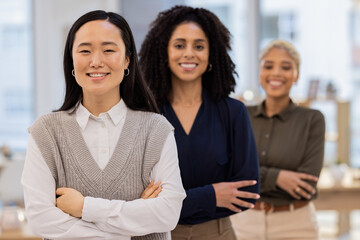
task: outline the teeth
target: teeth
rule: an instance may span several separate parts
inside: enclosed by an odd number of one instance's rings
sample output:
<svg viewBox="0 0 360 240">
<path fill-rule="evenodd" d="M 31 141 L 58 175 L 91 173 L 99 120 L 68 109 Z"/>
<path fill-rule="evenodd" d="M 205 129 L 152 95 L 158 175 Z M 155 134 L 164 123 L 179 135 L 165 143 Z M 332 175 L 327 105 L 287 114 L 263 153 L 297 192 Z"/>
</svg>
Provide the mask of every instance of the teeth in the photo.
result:
<svg viewBox="0 0 360 240">
<path fill-rule="evenodd" d="M 196 64 L 181 64 L 182 67 L 187 68 L 192 68 L 196 67 Z"/>
<path fill-rule="evenodd" d="M 269 81 L 270 85 L 274 86 L 278 86 L 282 85 L 282 82 L 278 81 L 270 81 L 270 83 Z"/>
<path fill-rule="evenodd" d="M 105 73 L 103 74 L 89 74 L 90 77 L 100 77 L 108 75 Z"/>
</svg>

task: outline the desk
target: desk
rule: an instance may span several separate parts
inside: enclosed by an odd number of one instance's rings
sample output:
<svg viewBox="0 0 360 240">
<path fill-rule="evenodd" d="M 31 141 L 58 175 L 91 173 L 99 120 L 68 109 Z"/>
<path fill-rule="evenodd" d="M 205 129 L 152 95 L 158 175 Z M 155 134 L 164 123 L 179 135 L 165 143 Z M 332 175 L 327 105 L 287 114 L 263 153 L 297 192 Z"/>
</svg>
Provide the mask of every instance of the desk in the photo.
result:
<svg viewBox="0 0 360 240">
<path fill-rule="evenodd" d="M 328 168 L 324 168 L 320 176 L 318 184 L 318 198 L 314 202 L 317 210 L 335 210 L 339 212 L 338 230 L 338 234 L 340 235 L 349 231 L 350 229 L 350 220 L 349 215 L 352 210 L 360 209 L 360 180 L 354 180 L 355 170 L 349 168 L 340 184 L 335 184 L 330 172 Z"/>
<path fill-rule="evenodd" d="M 2 234 L 0 234 L 0 240 L 42 240 L 42 238 L 40 237 L 34 236 L 28 226 L 28 225 L 24 224 L 20 229 L 16 230 L 10 230 L 2 231 Z"/>
</svg>

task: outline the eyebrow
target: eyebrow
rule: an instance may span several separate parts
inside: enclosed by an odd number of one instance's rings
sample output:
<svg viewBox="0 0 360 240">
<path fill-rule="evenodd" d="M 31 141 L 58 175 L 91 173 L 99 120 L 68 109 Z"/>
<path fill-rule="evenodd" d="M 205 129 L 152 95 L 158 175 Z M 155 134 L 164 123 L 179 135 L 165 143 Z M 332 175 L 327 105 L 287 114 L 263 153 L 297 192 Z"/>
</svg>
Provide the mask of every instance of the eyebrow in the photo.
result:
<svg viewBox="0 0 360 240">
<path fill-rule="evenodd" d="M 209 42 L 207 40 L 203 39 L 196 39 L 193 41 L 198 42 Z M 172 41 L 182 41 L 186 42 L 186 39 L 182 38 L 177 38 Z"/>
<path fill-rule="evenodd" d="M 293 64 L 289 61 L 281 61 L 281 64 Z M 273 61 L 271 60 L 265 60 L 264 63 L 273 63 Z"/>
<path fill-rule="evenodd" d="M 102 42 L 101 45 L 104 46 L 109 45 L 118 46 L 115 42 L 109 41 L 105 42 Z M 92 44 L 88 42 L 84 42 L 80 43 L 77 47 L 86 46 L 91 46 Z"/>
</svg>

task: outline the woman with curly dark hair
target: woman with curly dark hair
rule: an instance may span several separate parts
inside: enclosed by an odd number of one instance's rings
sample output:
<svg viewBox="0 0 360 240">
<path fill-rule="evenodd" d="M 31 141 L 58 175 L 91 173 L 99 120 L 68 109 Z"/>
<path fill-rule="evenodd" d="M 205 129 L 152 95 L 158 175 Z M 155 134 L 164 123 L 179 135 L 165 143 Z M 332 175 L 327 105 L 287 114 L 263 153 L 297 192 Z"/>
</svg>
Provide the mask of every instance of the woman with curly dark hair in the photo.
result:
<svg viewBox="0 0 360 240">
<path fill-rule="evenodd" d="M 143 43 L 140 53 L 140 62 L 145 78 L 154 94 L 161 113 L 165 116 L 174 127 L 179 157 L 179 162 L 183 184 L 187 194 L 184 201 L 179 223 L 172 233 L 172 239 L 236 239 L 228 216 L 254 206 L 255 199 L 259 198 L 259 187 L 258 183 L 259 175 L 258 161 L 254 139 L 246 108 L 241 102 L 228 97 L 235 85 L 235 66 L 227 52 L 230 48 L 230 33 L 215 15 L 206 9 L 183 6 L 175 6 L 169 10 L 159 13 Z"/>
</svg>

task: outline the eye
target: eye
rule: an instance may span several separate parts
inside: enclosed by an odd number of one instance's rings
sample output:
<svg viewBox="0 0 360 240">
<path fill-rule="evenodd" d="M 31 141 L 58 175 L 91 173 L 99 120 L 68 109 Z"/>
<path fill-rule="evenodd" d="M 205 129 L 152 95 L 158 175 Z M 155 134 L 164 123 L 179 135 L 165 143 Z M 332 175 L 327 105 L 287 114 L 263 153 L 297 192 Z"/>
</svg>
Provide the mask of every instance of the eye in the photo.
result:
<svg viewBox="0 0 360 240">
<path fill-rule="evenodd" d="M 282 66 L 282 69 L 286 71 L 291 69 L 291 66 Z"/>
<path fill-rule="evenodd" d="M 262 67 L 268 70 L 272 69 L 274 67 L 271 65 L 265 65 Z"/>
<path fill-rule="evenodd" d="M 116 51 L 112 49 L 108 49 L 103 52 L 107 53 L 111 53 Z"/>
<path fill-rule="evenodd" d="M 196 45 L 195 48 L 197 50 L 203 50 L 205 47 L 201 45 Z"/>
<path fill-rule="evenodd" d="M 177 49 L 183 49 L 185 47 L 184 44 L 176 44 L 173 46 Z"/>
<path fill-rule="evenodd" d="M 81 50 L 78 52 L 83 53 L 90 53 L 90 51 L 88 50 Z"/>
</svg>

